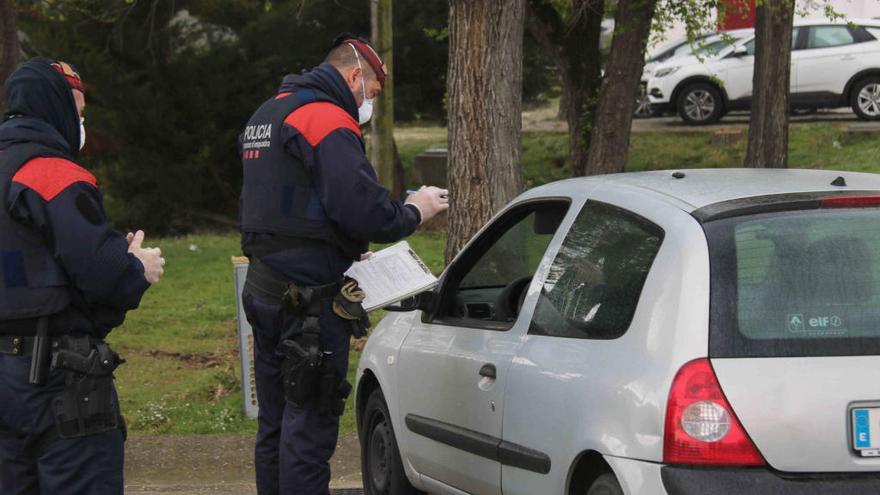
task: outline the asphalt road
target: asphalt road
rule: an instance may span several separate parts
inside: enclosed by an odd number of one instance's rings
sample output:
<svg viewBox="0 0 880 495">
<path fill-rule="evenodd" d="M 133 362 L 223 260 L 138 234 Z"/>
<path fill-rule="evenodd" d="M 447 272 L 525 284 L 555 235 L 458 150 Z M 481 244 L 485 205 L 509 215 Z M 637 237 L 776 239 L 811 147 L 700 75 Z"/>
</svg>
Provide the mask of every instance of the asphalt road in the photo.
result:
<svg viewBox="0 0 880 495">
<path fill-rule="evenodd" d="M 633 119 L 632 132 L 702 132 L 723 129 L 748 128 L 750 114 L 746 112 L 736 112 L 728 115 L 715 124 L 704 126 L 693 126 L 685 124 L 677 115 L 658 117 L 646 119 Z M 859 126 L 864 125 L 876 125 L 876 123 L 869 123 L 859 120 L 849 109 L 838 109 L 826 111 L 820 111 L 810 115 L 790 116 L 791 124 L 826 122 L 832 122 Z"/>
<path fill-rule="evenodd" d="M 255 438 L 250 435 L 138 435 L 130 437 L 126 444 L 125 481 L 125 492 L 130 495 L 165 494 L 188 495 L 255 495 L 253 451 Z M 336 495 L 355 495 L 361 485 L 360 448 L 355 434 L 348 434 L 340 437 L 336 452 L 331 462 L 333 477 L 331 484 Z"/>
<path fill-rule="evenodd" d="M 692 126 L 684 123 L 677 115 L 673 115 L 643 119 L 633 119 L 632 132 L 636 133 L 647 132 L 711 132 L 723 129 L 744 129 L 748 127 L 750 114 L 746 112 L 734 112 L 726 116 L 717 123 L 705 126 Z M 803 123 L 832 122 L 856 127 L 869 126 L 877 126 L 877 122 L 866 122 L 859 120 L 849 109 L 837 109 L 833 110 L 823 110 L 810 115 L 796 116 L 791 116 L 790 122 L 795 125 Z M 533 115 L 529 115 L 523 119 L 523 131 L 563 132 L 567 131 L 567 124 L 563 121 L 557 119 L 555 114 L 544 111 Z"/>
</svg>

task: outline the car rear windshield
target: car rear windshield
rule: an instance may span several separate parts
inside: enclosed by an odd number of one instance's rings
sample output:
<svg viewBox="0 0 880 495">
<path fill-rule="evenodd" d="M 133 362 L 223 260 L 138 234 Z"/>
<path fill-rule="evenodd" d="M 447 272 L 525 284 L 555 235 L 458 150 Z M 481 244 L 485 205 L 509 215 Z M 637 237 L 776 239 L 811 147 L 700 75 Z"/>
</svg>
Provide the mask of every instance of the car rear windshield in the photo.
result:
<svg viewBox="0 0 880 495">
<path fill-rule="evenodd" d="M 711 281 L 710 356 L 715 357 L 782 357 L 880 354 L 880 208 L 849 208 L 778 212 L 736 217 L 709 222 L 704 225 L 710 250 Z"/>
</svg>

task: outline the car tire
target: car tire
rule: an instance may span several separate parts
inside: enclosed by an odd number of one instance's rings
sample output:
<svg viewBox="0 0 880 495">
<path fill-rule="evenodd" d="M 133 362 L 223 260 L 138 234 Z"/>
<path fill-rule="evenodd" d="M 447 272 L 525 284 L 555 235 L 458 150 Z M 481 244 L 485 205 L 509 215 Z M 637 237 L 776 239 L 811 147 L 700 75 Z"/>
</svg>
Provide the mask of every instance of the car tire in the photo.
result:
<svg viewBox="0 0 880 495">
<path fill-rule="evenodd" d="M 625 495 L 616 477 L 611 473 L 605 473 L 596 478 L 590 486 L 585 495 Z"/>
<path fill-rule="evenodd" d="M 679 116 L 689 125 L 707 125 L 718 121 L 724 115 L 724 106 L 721 92 L 714 85 L 707 83 L 694 83 L 685 87 L 679 92 L 677 100 L 677 108 Z"/>
<path fill-rule="evenodd" d="M 412 486 L 406 476 L 393 430 L 389 413 L 381 390 L 377 389 L 371 393 L 364 410 L 362 438 L 361 437 L 363 483 L 365 495 L 425 495 Z"/>
<path fill-rule="evenodd" d="M 853 87 L 851 94 L 851 106 L 853 111 L 860 119 L 873 121 L 880 120 L 880 77 L 873 76 L 865 78 L 857 82 Z"/>
<path fill-rule="evenodd" d="M 633 114 L 634 118 L 650 118 L 655 116 L 655 112 L 652 107 L 649 96 L 647 94 L 645 86 L 641 85 L 636 101 Z"/>
</svg>

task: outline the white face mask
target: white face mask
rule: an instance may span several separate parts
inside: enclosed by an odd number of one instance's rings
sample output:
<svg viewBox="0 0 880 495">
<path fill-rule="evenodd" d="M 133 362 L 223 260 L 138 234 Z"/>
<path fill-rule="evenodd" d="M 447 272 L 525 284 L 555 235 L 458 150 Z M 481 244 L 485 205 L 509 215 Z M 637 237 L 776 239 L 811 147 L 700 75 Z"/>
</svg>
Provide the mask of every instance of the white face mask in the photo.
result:
<svg viewBox="0 0 880 495">
<path fill-rule="evenodd" d="M 350 44 L 349 45 L 355 53 L 359 68 L 361 69 L 361 77 L 363 96 L 362 102 L 358 109 L 358 116 L 359 124 L 362 125 L 366 124 L 371 119 L 373 108 L 373 99 L 366 97 L 365 83 L 364 78 L 364 72 L 360 62 L 358 53 L 354 46 Z"/>
<path fill-rule="evenodd" d="M 85 144 L 86 138 L 86 133 L 84 125 L 84 118 L 81 117 L 80 128 L 80 140 L 79 149 L 82 150 Z"/>
</svg>

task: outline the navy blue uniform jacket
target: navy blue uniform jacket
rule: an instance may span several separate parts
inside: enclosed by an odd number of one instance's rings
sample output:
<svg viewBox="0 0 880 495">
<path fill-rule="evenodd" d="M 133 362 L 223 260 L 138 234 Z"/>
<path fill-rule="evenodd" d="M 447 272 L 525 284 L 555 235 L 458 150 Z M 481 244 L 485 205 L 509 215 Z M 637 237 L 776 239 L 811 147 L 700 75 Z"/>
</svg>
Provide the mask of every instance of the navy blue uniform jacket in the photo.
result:
<svg viewBox="0 0 880 495">
<path fill-rule="evenodd" d="M 301 75 L 289 75 L 284 78 L 278 92 L 278 97 L 303 89 L 313 89 L 326 95 L 333 101 L 308 104 L 299 108 L 288 116 L 281 131 L 286 152 L 310 165 L 314 183 L 327 217 L 347 236 L 361 241 L 383 243 L 396 241 L 413 233 L 421 220 L 418 208 L 391 199 L 388 190 L 379 183 L 373 167 L 366 156 L 360 130 L 357 124 L 358 112 L 354 96 L 339 72 L 329 64 L 321 65 Z M 328 245 L 296 248 L 261 257 L 262 261 L 291 280 L 306 285 L 324 284 L 338 280 L 352 263 L 338 248 Z M 271 235 L 243 232 L 243 243 L 271 237 Z"/>
<path fill-rule="evenodd" d="M 0 128 L 0 152 L 14 144 L 39 143 L 57 150 L 71 159 L 35 157 L 24 164 L 14 176 L 7 197 L 0 199 L 13 218 L 41 234 L 52 254 L 64 269 L 71 287 L 77 294 L 85 311 L 74 310 L 66 326 L 68 331 L 80 331 L 102 337 L 124 321 L 126 311 L 136 308 L 149 285 L 145 278 L 143 264 L 128 251 L 128 243 L 124 235 L 109 227 L 95 176 L 72 161 L 79 141 L 77 108 L 55 102 L 45 92 L 38 95 L 30 94 L 37 84 L 33 79 L 18 81 L 11 78 L 7 85 L 7 120 Z M 57 129 L 59 119 L 77 129 L 75 145 Z"/>
</svg>

